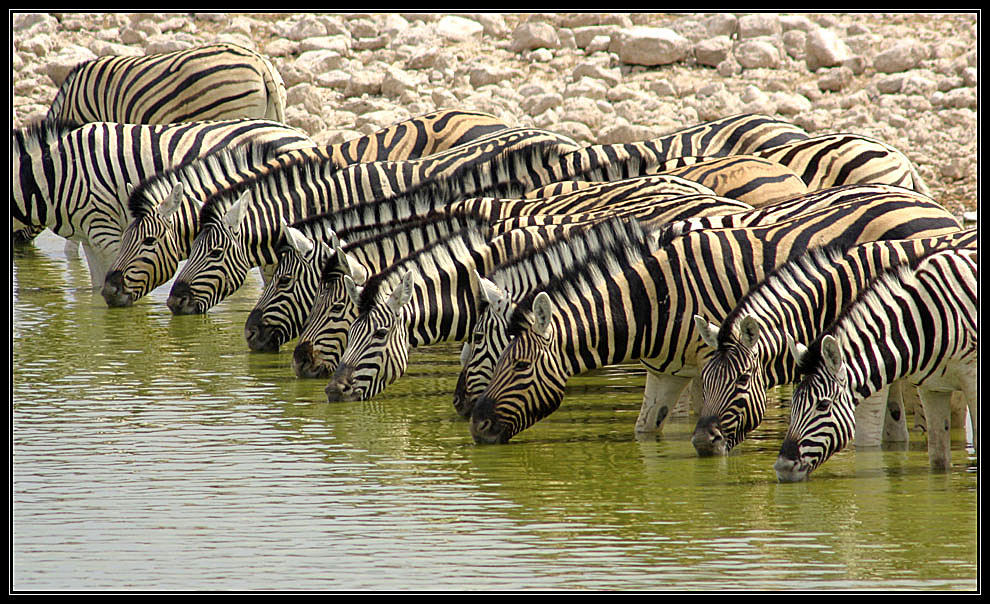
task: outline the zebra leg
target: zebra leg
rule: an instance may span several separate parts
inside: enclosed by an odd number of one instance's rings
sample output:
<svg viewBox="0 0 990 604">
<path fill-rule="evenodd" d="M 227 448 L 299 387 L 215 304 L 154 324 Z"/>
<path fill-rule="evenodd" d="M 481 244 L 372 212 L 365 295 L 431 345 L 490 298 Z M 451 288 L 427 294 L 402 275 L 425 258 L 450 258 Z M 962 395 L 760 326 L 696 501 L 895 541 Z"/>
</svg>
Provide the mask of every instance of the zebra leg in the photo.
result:
<svg viewBox="0 0 990 604">
<path fill-rule="evenodd" d="M 103 285 L 109 263 L 103 259 L 101 251 L 84 241 L 82 246 L 86 259 L 91 278 L 92 287 L 97 290 L 101 289 Z M 72 239 L 67 241 L 72 244 Z"/>
<path fill-rule="evenodd" d="M 856 421 L 855 436 L 856 447 L 875 447 L 881 445 L 884 428 L 886 413 L 889 387 L 885 387 L 880 390 L 858 404 L 855 410 Z"/>
<path fill-rule="evenodd" d="M 663 423 L 670 413 L 681 394 L 692 378 L 688 378 L 654 373 L 648 370 L 643 400 L 639 416 L 636 423 L 635 432 L 640 433 L 662 432 Z"/>
<path fill-rule="evenodd" d="M 884 419 L 883 436 L 883 442 L 909 442 L 909 434 L 907 426 L 905 408 L 903 400 L 903 391 L 906 384 L 900 380 L 893 383 L 890 387 L 887 399 L 886 411 Z"/>
<path fill-rule="evenodd" d="M 948 471 L 951 466 L 950 434 L 951 422 L 951 391 L 938 391 L 921 388 L 920 393 L 921 402 L 927 422 L 928 451 L 930 467 L 933 471 L 939 472 Z"/>
<path fill-rule="evenodd" d="M 975 370 L 963 375 L 962 382 L 962 392 L 969 415 L 969 421 L 967 425 L 970 432 L 968 439 L 972 444 L 973 448 L 978 455 L 979 451 L 979 416 L 977 395 L 976 388 L 977 380 Z"/>
</svg>

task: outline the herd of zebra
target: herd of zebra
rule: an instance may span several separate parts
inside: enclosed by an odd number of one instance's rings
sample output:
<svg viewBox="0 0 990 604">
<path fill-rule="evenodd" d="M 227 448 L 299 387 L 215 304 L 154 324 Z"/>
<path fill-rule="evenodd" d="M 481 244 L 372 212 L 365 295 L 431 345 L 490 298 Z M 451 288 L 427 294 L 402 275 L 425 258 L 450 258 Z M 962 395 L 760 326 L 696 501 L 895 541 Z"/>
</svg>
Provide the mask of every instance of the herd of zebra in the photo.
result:
<svg viewBox="0 0 990 604">
<path fill-rule="evenodd" d="M 931 196 L 906 155 L 880 141 L 852 134 L 811 135 L 793 124 L 763 115 L 735 115 L 639 143 L 582 145 L 551 131 L 510 126 L 487 114 L 469 111 L 435 111 L 338 145 L 316 145 L 306 134 L 284 124 L 285 85 L 270 62 L 254 52 L 228 44 L 144 57 L 102 57 L 76 67 L 61 87 L 45 120 L 12 132 L 12 224 L 15 234 L 28 241 L 44 228 L 83 245 L 92 279 L 109 306 L 126 307 L 174 278 L 167 304 L 174 314 L 203 313 L 237 290 L 252 267 L 260 268 L 266 287 L 244 326 L 250 349 L 273 352 L 297 338 L 292 364 L 298 376 L 327 378 L 327 401 L 370 399 L 404 374 L 412 348 L 443 342 L 464 342 L 454 404 L 477 443 L 503 443 L 560 407 L 569 377 L 596 368 L 639 360 L 648 374 L 636 432 L 659 432 L 687 384 L 698 423 L 691 440 L 700 455 L 727 454 L 762 423 L 769 387 L 794 383 L 790 425 L 774 467 L 779 481 L 800 481 L 845 445 L 908 439 L 903 395 L 917 387 L 933 470 L 949 468 L 949 395 L 963 392 L 976 448 L 977 229 L 964 227 Z"/>
</svg>

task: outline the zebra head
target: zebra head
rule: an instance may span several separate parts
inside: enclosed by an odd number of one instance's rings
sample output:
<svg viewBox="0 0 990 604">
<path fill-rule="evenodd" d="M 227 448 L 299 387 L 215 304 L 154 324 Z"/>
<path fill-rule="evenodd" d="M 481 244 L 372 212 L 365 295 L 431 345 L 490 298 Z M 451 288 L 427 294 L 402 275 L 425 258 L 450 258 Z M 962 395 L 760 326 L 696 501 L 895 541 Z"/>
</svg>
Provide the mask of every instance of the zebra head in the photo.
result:
<svg viewBox="0 0 990 604">
<path fill-rule="evenodd" d="M 367 277 L 367 271 L 364 267 L 352 262 L 341 248 L 328 258 L 321 271 L 318 291 L 293 353 L 293 369 L 298 377 L 327 378 L 336 367 L 347 342 L 347 333 L 358 314 L 356 302 L 360 285 Z M 351 281 L 354 291 L 350 292 L 345 278 Z"/>
<path fill-rule="evenodd" d="M 720 328 L 695 314 L 694 320 L 704 342 L 715 351 L 702 367 L 701 374 L 703 393 L 703 403 L 691 441 L 699 455 L 725 455 L 761 422 L 766 408 L 766 381 L 762 364 L 758 362 L 755 348 L 761 329 L 760 322 L 748 314 L 738 321 L 738 328 L 720 338 Z"/>
<path fill-rule="evenodd" d="M 407 366 L 409 353 L 408 330 L 409 317 L 403 310 L 413 297 L 415 274 L 407 270 L 384 302 L 378 301 L 356 317 L 347 334 L 347 347 L 325 391 L 330 402 L 368 400 L 380 392 L 402 374 Z M 352 280 L 346 276 L 345 283 L 353 301 L 357 304 L 360 293 Z"/>
<path fill-rule="evenodd" d="M 557 329 L 554 322 L 554 305 L 547 293 L 542 291 L 534 295 L 531 312 L 522 312 L 522 306 L 514 312 L 509 332 L 511 339 L 495 365 L 491 380 L 472 410 L 470 430 L 474 440 L 479 443 L 504 443 L 523 430 L 557 409 L 563 397 L 567 376 L 559 361 L 559 347 L 555 338 Z"/>
<path fill-rule="evenodd" d="M 855 407 L 849 383 L 848 365 L 844 362 L 837 340 L 831 335 L 823 335 L 817 347 L 807 348 L 795 343 L 792 337 L 788 336 L 788 346 L 805 375 L 795 388 L 792 399 L 790 423 L 774 468 L 779 482 L 796 482 L 806 479 L 809 474 L 852 440 L 855 428 Z"/>
<path fill-rule="evenodd" d="M 462 367 L 454 393 L 454 408 L 463 418 L 470 418 L 475 402 L 488 384 L 499 356 L 508 344 L 508 324 L 511 314 L 515 307 L 508 292 L 489 280 L 477 275 L 485 302 L 469 340 L 463 346 L 461 357 Z"/>
<path fill-rule="evenodd" d="M 311 310 L 320 285 L 320 273 L 323 265 L 331 254 L 335 253 L 340 244 L 332 232 L 329 244 L 311 239 L 297 229 L 282 223 L 283 245 L 279 246 L 277 267 L 245 322 L 245 337 L 251 350 L 276 353 L 281 345 L 297 336 Z"/>
<path fill-rule="evenodd" d="M 250 267 L 241 240 L 242 220 L 246 213 L 249 191 L 245 191 L 224 215 L 222 219 L 205 221 L 195 239 L 187 263 L 176 277 L 166 304 L 174 314 L 201 314 L 238 289 L 244 280 Z"/>
<path fill-rule="evenodd" d="M 122 233 L 120 251 L 108 270 L 101 293 L 108 305 L 112 307 L 126 307 L 168 281 L 173 276 L 185 254 L 183 246 L 176 238 L 173 220 L 182 205 L 183 183 L 175 184 L 166 198 L 151 211 L 146 212 L 136 218 Z"/>
</svg>

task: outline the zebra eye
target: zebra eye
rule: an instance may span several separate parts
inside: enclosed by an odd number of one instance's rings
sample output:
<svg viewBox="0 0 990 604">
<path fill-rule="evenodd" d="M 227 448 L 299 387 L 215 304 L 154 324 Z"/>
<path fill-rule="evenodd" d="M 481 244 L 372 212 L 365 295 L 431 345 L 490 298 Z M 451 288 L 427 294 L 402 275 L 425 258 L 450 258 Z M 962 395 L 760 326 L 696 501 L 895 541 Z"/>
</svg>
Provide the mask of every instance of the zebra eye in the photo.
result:
<svg viewBox="0 0 990 604">
<path fill-rule="evenodd" d="M 278 287 L 282 288 L 286 288 L 290 286 L 293 281 L 292 277 L 288 276 L 282 276 L 278 281 Z"/>
<path fill-rule="evenodd" d="M 822 398 L 817 402 L 816 409 L 820 412 L 826 412 L 830 407 L 832 403 L 832 400 L 828 398 Z"/>
<path fill-rule="evenodd" d="M 222 257 L 223 255 L 223 249 L 221 248 L 215 248 L 209 253 L 209 257 L 214 259 L 218 259 Z"/>
<path fill-rule="evenodd" d="M 746 387 L 750 380 L 750 374 L 741 374 L 737 377 L 735 382 L 737 386 L 742 387 Z"/>
<path fill-rule="evenodd" d="M 374 332 L 374 337 L 381 339 L 386 337 L 388 333 L 388 329 L 383 327 L 378 329 Z"/>
<path fill-rule="evenodd" d="M 333 305 L 332 305 L 330 309 L 330 311 L 334 313 L 338 313 L 342 312 L 344 308 L 344 304 L 342 303 L 337 303 Z"/>
<path fill-rule="evenodd" d="M 149 237 L 144 238 L 142 242 L 142 245 L 147 246 L 152 246 L 156 243 L 156 238 L 152 236 L 147 236 Z"/>
<path fill-rule="evenodd" d="M 517 371 L 523 371 L 528 370 L 531 365 L 529 361 L 524 360 L 520 360 L 515 363 L 514 368 Z"/>
<path fill-rule="evenodd" d="M 483 342 L 484 338 L 484 334 L 481 332 L 474 332 L 472 340 L 474 344 L 480 344 Z"/>
</svg>

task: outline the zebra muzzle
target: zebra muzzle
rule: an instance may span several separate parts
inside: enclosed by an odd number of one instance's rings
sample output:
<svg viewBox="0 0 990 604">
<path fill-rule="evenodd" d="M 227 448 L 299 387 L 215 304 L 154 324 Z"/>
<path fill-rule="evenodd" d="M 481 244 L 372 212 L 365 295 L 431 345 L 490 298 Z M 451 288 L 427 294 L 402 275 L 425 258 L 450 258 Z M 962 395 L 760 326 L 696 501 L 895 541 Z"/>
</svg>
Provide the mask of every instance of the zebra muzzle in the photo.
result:
<svg viewBox="0 0 990 604">
<path fill-rule="evenodd" d="M 200 304 L 196 302 L 189 284 L 183 281 L 177 281 L 174 285 L 166 302 L 169 309 L 176 315 L 191 314 L 201 314 L 205 311 Z"/>
<path fill-rule="evenodd" d="M 717 416 L 706 417 L 700 418 L 692 435 L 691 442 L 699 456 L 709 456 L 724 455 L 728 453 L 727 444 L 719 425 Z"/>
<path fill-rule="evenodd" d="M 278 352 L 281 344 L 281 338 L 278 337 L 278 331 L 270 328 L 265 324 L 263 314 L 258 310 L 253 310 L 249 315 L 245 325 L 245 338 L 251 350 L 261 352 Z"/>
<path fill-rule="evenodd" d="M 350 402 L 363 400 L 360 391 L 353 387 L 353 368 L 340 365 L 333 375 L 325 390 L 328 402 Z"/>
<path fill-rule="evenodd" d="M 132 296 L 124 290 L 123 279 L 123 272 L 116 270 L 107 274 L 104 284 L 101 290 L 101 294 L 109 307 L 127 307 L 132 305 L 134 300 Z"/>
<path fill-rule="evenodd" d="M 800 452 L 797 443 L 789 439 L 785 439 L 778 457 L 773 466 L 779 482 L 799 482 L 805 480 L 810 472 L 810 468 L 800 460 Z"/>
<path fill-rule="evenodd" d="M 321 362 L 310 342 L 301 342 L 295 348 L 293 352 L 293 369 L 298 378 L 328 378 L 330 373 L 329 366 L 325 363 Z"/>
</svg>

